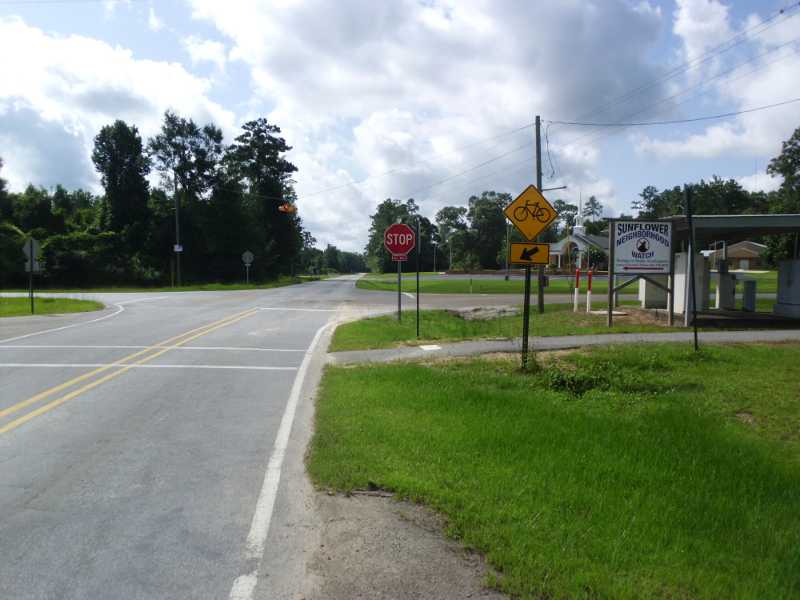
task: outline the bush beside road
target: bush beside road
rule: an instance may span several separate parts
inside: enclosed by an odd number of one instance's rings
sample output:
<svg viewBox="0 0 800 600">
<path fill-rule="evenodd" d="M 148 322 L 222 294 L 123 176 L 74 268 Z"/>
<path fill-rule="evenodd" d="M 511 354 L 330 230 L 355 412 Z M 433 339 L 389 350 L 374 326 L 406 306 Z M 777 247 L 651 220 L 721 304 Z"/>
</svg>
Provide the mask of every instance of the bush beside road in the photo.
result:
<svg viewBox="0 0 800 600">
<path fill-rule="evenodd" d="M 317 426 L 307 465 L 317 485 L 346 491 L 377 486 L 429 505 L 447 515 L 450 535 L 485 554 L 500 574 L 488 583 L 520 598 L 603 598 L 790 599 L 800 595 L 800 498 L 795 491 L 800 488 L 800 384 L 796 377 L 800 345 L 707 346 L 697 355 L 685 345 L 609 347 L 550 357 L 539 372 L 520 373 L 516 358 L 327 368 L 318 397 Z"/>
<path fill-rule="evenodd" d="M 488 319 L 468 320 L 453 312 L 445 310 L 423 310 L 420 316 L 420 339 L 416 339 L 416 317 L 414 311 L 403 312 L 403 320 L 398 322 L 395 314 L 364 319 L 339 326 L 334 334 L 329 350 L 333 352 L 353 350 L 388 348 L 404 344 L 418 344 L 484 338 L 516 338 L 522 335 L 522 315 L 501 316 Z M 535 336 L 553 336 L 602 333 L 658 332 L 666 330 L 666 324 L 639 322 L 629 317 L 616 317 L 613 331 L 607 328 L 605 315 L 587 314 L 583 305 L 578 313 L 574 313 L 570 305 L 547 305 L 546 313 L 540 314 L 532 307 L 531 334 Z M 597 309 L 604 307 L 598 303 Z"/>
<path fill-rule="evenodd" d="M 505 281 L 501 272 L 495 276 L 479 275 L 474 277 L 455 275 L 454 276 L 421 274 L 420 281 L 420 293 L 483 294 L 514 293 L 523 294 L 524 280 L 518 277 Z M 397 291 L 397 276 L 388 274 L 371 274 L 361 278 L 356 285 L 361 289 L 379 291 Z M 744 273 L 740 276 L 757 280 L 757 293 L 775 293 L 777 289 L 777 271 L 771 271 L 762 273 Z M 574 278 L 567 276 L 551 276 L 549 286 L 544 289 L 546 294 L 569 294 L 574 288 Z M 595 295 L 607 294 L 607 277 L 598 275 L 593 281 L 593 291 Z M 405 274 L 402 279 L 403 292 L 416 293 L 416 274 Z M 638 294 L 638 284 L 633 284 L 620 293 Z M 585 294 L 587 285 L 585 275 L 581 281 L 581 293 Z M 532 279 L 532 290 L 537 291 L 537 279 L 535 274 Z M 710 291 L 715 292 L 716 284 L 712 276 Z"/>
<path fill-rule="evenodd" d="M 103 309 L 104 305 L 95 301 L 55 298 L 45 298 L 35 297 L 35 315 L 57 314 L 94 311 Z M 0 297 L 0 317 L 31 316 L 30 307 L 30 301 L 28 297 L 13 298 L 5 297 Z"/>
<path fill-rule="evenodd" d="M 226 291 L 249 290 L 268 289 L 324 279 L 328 276 L 286 276 L 267 282 L 246 284 L 242 283 L 210 283 L 187 285 L 176 287 L 169 287 L 105 286 L 77 288 L 43 288 L 36 290 L 49 293 L 92 292 L 117 293 L 140 292 L 175 292 L 198 291 Z M 27 289 L 18 288 L 14 289 L 0 290 L 6 292 L 27 292 Z"/>
</svg>

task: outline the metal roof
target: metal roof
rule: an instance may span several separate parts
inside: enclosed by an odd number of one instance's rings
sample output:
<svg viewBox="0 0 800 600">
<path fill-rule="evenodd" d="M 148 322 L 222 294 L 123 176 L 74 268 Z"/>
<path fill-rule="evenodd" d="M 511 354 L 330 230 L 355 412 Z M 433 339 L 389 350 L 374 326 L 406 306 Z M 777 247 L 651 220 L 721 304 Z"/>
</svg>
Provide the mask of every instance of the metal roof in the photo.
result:
<svg viewBox="0 0 800 600">
<path fill-rule="evenodd" d="M 748 215 L 693 215 L 693 221 L 696 237 L 700 239 L 709 240 L 713 239 L 742 240 L 755 236 L 788 233 L 800 233 L 800 214 L 758 214 Z M 672 221 L 675 235 L 677 239 L 688 239 L 689 233 L 688 221 L 686 217 L 681 215 L 659 219 Z"/>
</svg>

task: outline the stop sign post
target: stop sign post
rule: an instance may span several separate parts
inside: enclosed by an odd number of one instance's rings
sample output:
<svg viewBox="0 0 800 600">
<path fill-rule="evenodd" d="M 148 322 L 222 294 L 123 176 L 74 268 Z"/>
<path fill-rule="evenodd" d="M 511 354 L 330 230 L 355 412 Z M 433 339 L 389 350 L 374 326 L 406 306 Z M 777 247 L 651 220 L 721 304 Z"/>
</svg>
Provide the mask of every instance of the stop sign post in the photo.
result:
<svg viewBox="0 0 800 600">
<path fill-rule="evenodd" d="M 407 260 L 407 256 L 410 251 L 414 249 L 416 242 L 416 235 L 412 228 L 404 224 L 398 223 L 390 226 L 384 231 L 384 247 L 391 253 L 393 261 L 397 262 L 398 268 L 398 321 L 401 321 L 402 289 L 402 262 Z"/>
</svg>

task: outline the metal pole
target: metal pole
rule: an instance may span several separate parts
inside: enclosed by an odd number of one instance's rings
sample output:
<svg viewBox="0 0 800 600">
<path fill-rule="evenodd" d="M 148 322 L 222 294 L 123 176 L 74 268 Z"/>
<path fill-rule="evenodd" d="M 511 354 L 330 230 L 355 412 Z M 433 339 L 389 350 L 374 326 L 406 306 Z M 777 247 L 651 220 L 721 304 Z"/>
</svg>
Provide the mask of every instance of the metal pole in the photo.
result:
<svg viewBox="0 0 800 600">
<path fill-rule="evenodd" d="M 613 300 L 614 294 L 613 290 L 614 284 L 614 271 L 615 249 L 615 239 L 616 221 L 609 221 L 609 253 L 608 276 L 607 287 L 608 285 L 607 298 L 607 326 L 611 329 L 613 322 Z"/>
<path fill-rule="evenodd" d="M 698 337 L 697 312 L 696 304 L 697 300 L 696 292 L 695 259 L 694 255 L 696 244 L 693 225 L 691 201 L 691 186 L 684 185 L 684 194 L 686 206 L 686 214 L 688 223 L 690 240 L 689 245 L 689 267 L 688 271 L 691 273 L 690 277 L 693 331 L 694 343 L 694 351 L 699 350 Z"/>
<path fill-rule="evenodd" d="M 398 322 L 402 321 L 401 320 L 401 269 L 402 261 L 398 260 L 397 262 L 398 268 L 398 297 L 397 295 L 398 303 Z"/>
<path fill-rule="evenodd" d="M 541 120 L 539 115 L 536 115 L 535 122 L 536 161 L 536 186 L 541 192 L 542 186 L 542 172 L 541 149 Z M 544 312 L 544 265 L 539 265 L 538 269 L 537 286 L 537 291 L 538 311 L 540 314 Z M 539 241 L 538 235 L 536 240 Z"/>
<path fill-rule="evenodd" d="M 505 263 L 505 267 L 506 271 L 505 280 L 508 281 L 510 277 L 509 253 L 510 251 L 510 224 L 507 223 L 506 230 L 506 242 Z"/>
<path fill-rule="evenodd" d="M 416 335 L 418 339 L 420 336 L 420 263 L 421 265 L 420 259 L 422 248 L 420 222 L 419 216 L 417 219 L 417 251 L 416 255 L 417 259 L 416 272 Z"/>
<path fill-rule="evenodd" d="M 29 238 L 29 292 L 30 306 L 31 314 L 34 314 L 34 304 L 33 281 L 34 258 L 33 238 Z"/>
<path fill-rule="evenodd" d="M 250 265 L 248 264 L 245 265 L 246 271 L 246 284 L 249 284 L 249 271 Z"/>
<path fill-rule="evenodd" d="M 180 234 L 179 205 L 179 201 L 177 183 L 177 176 L 176 172 L 173 172 L 174 182 L 174 197 L 175 219 L 175 225 L 176 247 L 180 246 Z M 176 260 L 176 272 L 177 286 L 181 287 L 181 252 L 178 252 L 175 248 Z"/>
<path fill-rule="evenodd" d="M 524 299 L 523 321 L 522 344 L 522 368 L 523 370 L 527 369 L 528 359 L 528 346 L 529 330 L 530 308 L 531 267 L 526 265 L 525 270 Z"/>
</svg>

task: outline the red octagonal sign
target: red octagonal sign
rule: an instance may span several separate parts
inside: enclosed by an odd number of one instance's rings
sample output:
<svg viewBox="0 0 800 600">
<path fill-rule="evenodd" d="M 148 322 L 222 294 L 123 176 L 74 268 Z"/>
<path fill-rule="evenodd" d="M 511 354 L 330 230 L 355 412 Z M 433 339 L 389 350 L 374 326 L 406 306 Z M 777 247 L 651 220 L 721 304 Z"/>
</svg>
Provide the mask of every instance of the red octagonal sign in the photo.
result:
<svg viewBox="0 0 800 600">
<path fill-rule="evenodd" d="M 404 224 L 393 224 L 384 231 L 384 244 L 387 250 L 393 255 L 393 260 L 396 257 L 405 257 L 415 246 L 415 234 L 412 228 Z"/>
</svg>

